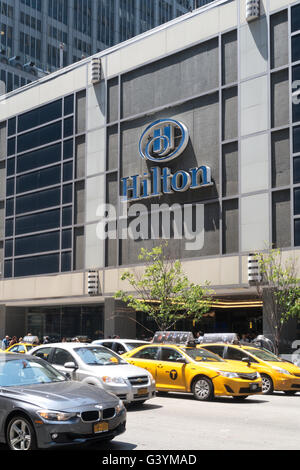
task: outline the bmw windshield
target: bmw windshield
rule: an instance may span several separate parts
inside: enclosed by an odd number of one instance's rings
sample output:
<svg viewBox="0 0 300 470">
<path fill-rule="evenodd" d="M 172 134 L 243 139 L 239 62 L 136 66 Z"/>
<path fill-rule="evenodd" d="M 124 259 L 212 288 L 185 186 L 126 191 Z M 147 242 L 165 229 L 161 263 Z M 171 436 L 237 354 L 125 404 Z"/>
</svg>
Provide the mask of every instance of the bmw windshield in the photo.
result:
<svg viewBox="0 0 300 470">
<path fill-rule="evenodd" d="M 66 381 L 66 377 L 61 374 L 52 367 L 45 363 L 34 358 L 30 359 L 25 358 L 11 359 L 5 359 L 0 361 L 0 386 L 3 387 L 24 386 L 28 385 L 41 384 Z"/>
<path fill-rule="evenodd" d="M 191 357 L 194 361 L 199 362 L 226 362 L 218 356 L 208 351 L 203 349 L 191 348 L 187 348 L 183 350 L 187 355 Z"/>
<path fill-rule="evenodd" d="M 117 355 L 111 351 L 105 348 L 97 347 L 82 347 L 80 348 L 76 348 L 75 351 L 84 363 L 88 365 L 102 366 L 107 365 L 112 365 L 127 364 L 127 362 L 122 359 Z"/>
</svg>

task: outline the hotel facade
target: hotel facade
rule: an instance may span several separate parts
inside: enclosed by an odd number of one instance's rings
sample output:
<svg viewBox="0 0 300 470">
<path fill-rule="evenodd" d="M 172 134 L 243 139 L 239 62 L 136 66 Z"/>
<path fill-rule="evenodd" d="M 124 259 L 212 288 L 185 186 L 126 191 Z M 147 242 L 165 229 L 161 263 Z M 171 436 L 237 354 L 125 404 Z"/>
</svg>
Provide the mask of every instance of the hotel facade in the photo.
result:
<svg viewBox="0 0 300 470">
<path fill-rule="evenodd" d="M 190 281 L 200 284 L 209 281 L 218 301 L 200 324 L 181 324 L 181 328 L 209 331 L 260 332 L 265 330 L 262 302 L 248 278 L 249 255 L 272 245 L 282 249 L 284 258 L 300 256 L 300 121 L 300 2 L 285 0 L 217 0 L 169 22 L 0 97 L 0 334 L 23 335 L 28 331 L 39 336 L 51 335 L 61 337 L 86 336 L 91 339 L 117 334 L 123 337 L 147 336 L 155 327 L 147 317 L 130 311 L 113 298 L 117 290 L 130 287 L 119 279 L 126 268 L 142 270 L 138 257 L 141 247 L 151 249 L 167 237 L 172 255 L 181 261 Z M 300 332 L 296 321 L 292 323 L 287 336 L 296 340 Z"/>
</svg>

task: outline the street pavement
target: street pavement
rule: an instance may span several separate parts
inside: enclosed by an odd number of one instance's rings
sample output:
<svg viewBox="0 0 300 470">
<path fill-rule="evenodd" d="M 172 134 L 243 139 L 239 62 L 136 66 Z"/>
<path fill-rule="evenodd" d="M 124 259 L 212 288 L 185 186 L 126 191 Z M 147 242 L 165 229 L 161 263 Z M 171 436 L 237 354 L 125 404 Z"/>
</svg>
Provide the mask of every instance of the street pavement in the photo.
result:
<svg viewBox="0 0 300 470">
<path fill-rule="evenodd" d="M 218 398 L 211 402 L 198 402 L 189 394 L 173 394 L 163 396 L 158 396 L 139 407 L 135 406 L 128 407 L 127 422 L 127 431 L 109 444 L 98 443 L 92 445 L 60 449 L 72 451 L 93 451 L 104 452 L 146 450 L 241 450 L 300 450 L 300 394 L 290 397 L 278 392 L 269 396 L 256 395 L 243 401 L 236 401 L 231 398 Z M 5 450 L 5 446 L 0 446 L 0 450 Z"/>
<path fill-rule="evenodd" d="M 269 396 L 257 396 L 238 402 L 231 398 L 219 398 L 212 402 L 199 402 L 194 400 L 190 394 L 170 394 L 165 397 L 159 396 L 145 404 L 141 409 L 133 408 L 128 409 L 127 432 L 109 444 L 93 446 L 93 449 L 117 451 L 118 450 L 262 450 L 300 450 L 300 394 L 290 397 L 280 393 Z"/>
</svg>

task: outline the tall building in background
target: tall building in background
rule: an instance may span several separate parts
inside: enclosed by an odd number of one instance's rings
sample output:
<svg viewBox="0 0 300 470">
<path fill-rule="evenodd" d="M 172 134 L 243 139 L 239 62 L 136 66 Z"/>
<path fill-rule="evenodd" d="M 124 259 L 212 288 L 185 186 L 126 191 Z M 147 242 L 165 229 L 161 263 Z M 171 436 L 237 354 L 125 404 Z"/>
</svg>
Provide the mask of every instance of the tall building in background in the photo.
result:
<svg viewBox="0 0 300 470">
<path fill-rule="evenodd" d="M 0 66 L 0 93 L 9 92 L 61 67 L 66 66 L 98 52 L 135 36 L 197 8 L 212 2 L 215 0 L 4 0 L 0 0 L 0 39 L 1 43 Z"/>
</svg>

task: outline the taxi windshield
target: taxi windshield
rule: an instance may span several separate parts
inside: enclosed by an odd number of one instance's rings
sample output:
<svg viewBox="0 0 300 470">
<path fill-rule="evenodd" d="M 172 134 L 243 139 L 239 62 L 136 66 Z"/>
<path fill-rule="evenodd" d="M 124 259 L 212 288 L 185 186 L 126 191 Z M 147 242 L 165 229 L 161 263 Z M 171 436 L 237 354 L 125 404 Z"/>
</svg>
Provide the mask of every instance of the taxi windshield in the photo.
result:
<svg viewBox="0 0 300 470">
<path fill-rule="evenodd" d="M 195 361 L 198 362 L 226 362 L 218 356 L 208 351 L 203 349 L 191 348 L 187 348 L 183 350 L 185 351 L 185 353 Z"/>
<path fill-rule="evenodd" d="M 282 360 L 270 352 L 263 349 L 262 350 L 258 349 L 245 348 L 246 351 L 250 353 L 254 356 L 264 361 L 275 362 L 282 362 Z"/>
</svg>

